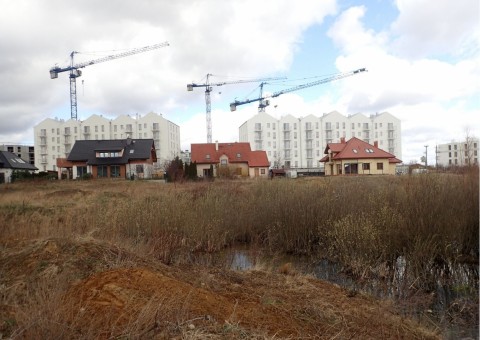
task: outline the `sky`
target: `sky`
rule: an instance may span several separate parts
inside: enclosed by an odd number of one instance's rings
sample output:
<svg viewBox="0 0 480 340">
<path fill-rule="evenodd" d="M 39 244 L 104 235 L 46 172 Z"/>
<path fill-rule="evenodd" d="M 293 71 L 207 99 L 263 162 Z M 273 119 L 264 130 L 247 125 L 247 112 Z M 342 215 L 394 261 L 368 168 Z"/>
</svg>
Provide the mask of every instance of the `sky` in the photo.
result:
<svg viewBox="0 0 480 340">
<path fill-rule="evenodd" d="M 259 84 L 255 79 L 285 77 L 284 81 L 271 81 L 262 88 L 267 94 L 356 69 L 367 68 L 368 72 L 332 82 L 285 94 L 271 100 L 267 113 L 278 118 L 288 114 L 299 117 L 311 114 L 318 116 L 335 110 L 345 115 L 360 113 L 367 115 L 388 111 L 402 121 L 402 160 L 406 163 L 420 160 L 428 144 L 428 164 L 435 163 L 435 145 L 465 139 L 466 135 L 480 137 L 480 12 L 478 0 L 262 0 L 180 0 L 176 1 L 156 0 L 79 1 L 65 0 L 0 0 L 0 143 L 34 144 L 33 127 L 47 118 L 70 119 L 69 72 L 60 73 L 57 79 L 50 79 L 49 69 L 56 65 L 62 67 L 70 65 L 70 53 L 75 50 L 75 64 L 134 49 L 168 41 L 168 47 L 88 66 L 77 80 L 78 119 L 83 120 L 96 113 L 112 119 L 120 115 L 143 115 L 153 111 L 180 126 L 182 149 L 190 149 L 190 144 L 207 142 L 204 88 L 187 91 L 187 83 L 205 83 L 207 73 L 212 83 L 253 80 L 249 83 L 214 86 L 211 93 L 212 129 L 213 141 L 238 142 L 238 127 L 258 112 L 256 103 L 239 106 L 234 113 L 229 110 L 231 101 L 258 98 Z"/>
</svg>

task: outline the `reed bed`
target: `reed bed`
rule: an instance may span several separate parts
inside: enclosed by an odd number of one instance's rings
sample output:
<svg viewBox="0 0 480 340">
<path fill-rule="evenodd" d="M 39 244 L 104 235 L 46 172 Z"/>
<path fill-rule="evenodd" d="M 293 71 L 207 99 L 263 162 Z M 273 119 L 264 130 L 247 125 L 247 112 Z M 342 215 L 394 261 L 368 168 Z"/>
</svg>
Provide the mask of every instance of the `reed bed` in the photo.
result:
<svg viewBox="0 0 480 340">
<path fill-rule="evenodd" d="M 403 276 L 405 285 L 416 285 L 422 289 L 433 290 L 439 274 L 446 279 L 465 283 L 478 292 L 479 218 L 478 173 L 478 169 L 464 174 L 430 174 L 414 176 L 346 177 L 287 180 L 231 181 L 200 182 L 171 185 L 148 181 L 65 181 L 17 183 L 0 187 L 1 244 L 10 240 L 55 237 L 91 237 L 117 244 L 141 255 L 151 256 L 168 264 L 194 258 L 196 253 L 215 252 L 239 243 L 261 248 L 271 252 L 327 258 L 341 263 L 348 272 L 360 277 L 386 275 L 394 269 L 400 258 L 406 263 Z M 457 269 L 467 265 L 469 274 Z"/>
</svg>

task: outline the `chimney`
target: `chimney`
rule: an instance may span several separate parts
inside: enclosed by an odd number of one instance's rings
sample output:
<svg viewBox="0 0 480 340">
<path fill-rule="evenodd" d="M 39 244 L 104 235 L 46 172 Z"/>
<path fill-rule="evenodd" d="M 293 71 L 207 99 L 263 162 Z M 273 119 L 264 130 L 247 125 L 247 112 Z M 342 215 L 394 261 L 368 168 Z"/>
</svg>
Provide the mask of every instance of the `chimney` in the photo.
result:
<svg viewBox="0 0 480 340">
<path fill-rule="evenodd" d="M 378 148 L 378 141 L 374 141 L 374 147 Z"/>
<path fill-rule="evenodd" d="M 341 137 L 340 140 L 341 143 L 344 144 L 346 143 L 345 138 L 346 137 Z"/>
<path fill-rule="evenodd" d="M 216 140 L 215 143 L 215 150 L 218 151 L 218 140 Z"/>
</svg>

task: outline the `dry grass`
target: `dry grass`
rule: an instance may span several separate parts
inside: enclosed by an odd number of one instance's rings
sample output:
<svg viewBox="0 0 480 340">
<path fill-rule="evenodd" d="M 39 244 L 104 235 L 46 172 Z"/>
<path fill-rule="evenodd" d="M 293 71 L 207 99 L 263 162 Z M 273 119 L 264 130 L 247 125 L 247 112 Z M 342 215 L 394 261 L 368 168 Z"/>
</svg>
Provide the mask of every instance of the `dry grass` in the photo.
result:
<svg viewBox="0 0 480 340">
<path fill-rule="evenodd" d="M 345 271 L 362 278 L 373 276 L 399 280 L 392 276 L 398 259 L 404 259 L 406 264 L 401 281 L 405 291 L 433 291 L 439 281 L 478 298 L 479 180 L 477 171 L 461 175 L 435 174 L 424 176 L 327 178 L 262 181 L 222 181 L 168 185 L 150 181 L 79 181 L 19 183 L 0 186 L 0 251 L 22 241 L 52 239 L 107 242 L 119 251 L 98 250 L 104 260 L 98 271 L 137 266 L 140 260 L 125 254 L 136 254 L 140 259 L 159 260 L 166 264 L 195 263 L 197 253 L 213 253 L 239 243 L 247 244 L 266 252 L 325 257 L 341 262 Z M 52 290 L 52 283 L 63 293 L 73 277 L 60 277 L 48 260 L 38 271 L 55 274 L 59 281 L 39 279 L 24 289 L 29 292 L 28 303 L 20 303 L 14 292 L 22 287 L 8 287 L 8 294 L 3 295 L 3 305 L 21 305 L 11 329 L 20 338 L 29 329 L 43 335 L 40 328 L 49 324 L 47 333 L 75 338 L 70 328 L 77 329 L 79 316 L 71 311 L 53 307 L 60 304 L 61 295 Z M 159 309 L 149 310 L 153 300 L 145 300 L 143 312 L 128 319 L 128 330 L 133 337 L 141 337 L 146 328 L 155 326 L 155 313 L 160 313 Z M 188 328 L 186 316 L 176 323 L 176 334 L 201 338 L 203 330 Z M 233 321 L 223 326 L 225 331 L 240 336 L 244 330 Z M 279 270 L 284 274 L 293 274 L 293 269 L 286 265 Z M 75 321 L 60 321 L 67 313 Z M 99 327 L 82 330 L 89 334 Z M 88 256 L 81 266 L 88 266 Z M 266 336 L 263 331 L 256 335 Z M 117 333 L 110 329 L 104 332 Z"/>
</svg>

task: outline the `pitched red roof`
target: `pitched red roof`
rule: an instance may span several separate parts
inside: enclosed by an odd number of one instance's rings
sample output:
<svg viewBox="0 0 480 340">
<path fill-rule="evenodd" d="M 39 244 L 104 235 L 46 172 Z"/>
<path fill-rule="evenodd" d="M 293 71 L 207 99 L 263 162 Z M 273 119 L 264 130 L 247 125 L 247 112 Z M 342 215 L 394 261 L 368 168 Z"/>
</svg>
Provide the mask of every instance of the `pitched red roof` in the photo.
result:
<svg viewBox="0 0 480 340">
<path fill-rule="evenodd" d="M 355 137 L 354 137 L 344 143 L 329 143 L 326 148 L 324 153 L 327 154 L 327 156 L 323 157 L 320 161 L 324 162 L 328 161 L 328 155 L 329 150 L 332 152 L 332 160 L 353 159 L 367 159 L 365 158 L 374 159 L 383 159 L 388 158 L 390 163 L 400 163 L 402 162 L 392 154 L 385 151 L 375 146 L 361 140 Z"/>
<path fill-rule="evenodd" d="M 228 163 L 247 163 L 251 167 L 268 167 L 269 165 L 268 159 L 265 151 L 252 151 L 248 142 L 236 142 L 234 143 L 218 143 L 218 151 L 216 148 L 217 143 L 211 143 L 191 144 L 191 161 L 200 164 L 216 164 L 220 163 L 220 159 L 224 154 L 228 159 Z"/>
<path fill-rule="evenodd" d="M 270 166 L 266 152 L 267 151 L 263 151 L 257 150 L 259 151 L 251 151 L 249 159 L 249 166 L 252 167 L 268 167 Z"/>
</svg>

